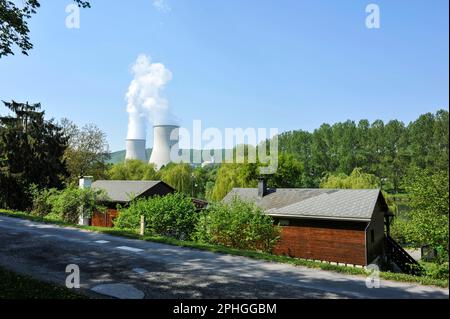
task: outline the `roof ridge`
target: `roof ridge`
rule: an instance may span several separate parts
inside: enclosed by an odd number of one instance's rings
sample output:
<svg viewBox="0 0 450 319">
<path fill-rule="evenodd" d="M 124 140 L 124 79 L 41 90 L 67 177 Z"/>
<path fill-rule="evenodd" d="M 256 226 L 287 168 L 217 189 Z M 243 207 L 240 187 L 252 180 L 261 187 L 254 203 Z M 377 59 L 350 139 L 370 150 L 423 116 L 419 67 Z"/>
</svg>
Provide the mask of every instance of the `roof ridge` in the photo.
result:
<svg viewBox="0 0 450 319">
<path fill-rule="evenodd" d="M 142 183 L 159 182 L 163 182 L 160 180 L 97 180 L 92 183 L 100 182 L 117 183 L 122 182 L 122 183 L 126 182 L 131 183 Z"/>
<path fill-rule="evenodd" d="M 330 188 L 278 188 L 268 187 L 269 189 L 282 190 L 319 190 L 330 191 L 334 190 L 335 191 L 381 191 L 381 189 L 379 188 L 371 188 L 373 189 L 367 188 L 350 189 Z M 231 189 L 251 189 L 256 190 L 259 188 L 255 187 L 234 187 Z"/>
</svg>

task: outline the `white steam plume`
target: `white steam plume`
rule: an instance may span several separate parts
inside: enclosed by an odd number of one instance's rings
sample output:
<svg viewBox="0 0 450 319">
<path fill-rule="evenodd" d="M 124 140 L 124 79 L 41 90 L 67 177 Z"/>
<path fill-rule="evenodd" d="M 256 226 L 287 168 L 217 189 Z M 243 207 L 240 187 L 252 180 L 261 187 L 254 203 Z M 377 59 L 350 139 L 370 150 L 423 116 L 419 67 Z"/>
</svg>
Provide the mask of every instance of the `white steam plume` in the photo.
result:
<svg viewBox="0 0 450 319">
<path fill-rule="evenodd" d="M 146 125 L 149 120 L 153 121 L 153 125 L 170 124 L 175 124 L 175 119 L 169 109 L 168 101 L 160 95 L 165 86 L 172 78 L 172 74 L 162 63 L 151 63 L 151 58 L 143 54 L 140 54 L 131 69 L 134 78 L 130 84 L 126 95 L 127 103 L 127 111 L 129 115 L 129 119 L 127 139 L 146 139 Z"/>
</svg>

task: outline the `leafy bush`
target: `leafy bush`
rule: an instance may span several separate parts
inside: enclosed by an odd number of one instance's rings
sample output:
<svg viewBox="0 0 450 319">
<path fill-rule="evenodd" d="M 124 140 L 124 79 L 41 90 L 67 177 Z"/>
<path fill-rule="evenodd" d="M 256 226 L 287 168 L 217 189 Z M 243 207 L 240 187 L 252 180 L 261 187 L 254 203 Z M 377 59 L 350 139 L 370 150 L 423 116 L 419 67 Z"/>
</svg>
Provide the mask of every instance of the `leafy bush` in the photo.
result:
<svg viewBox="0 0 450 319">
<path fill-rule="evenodd" d="M 406 238 L 406 234 L 407 230 L 406 231 L 408 221 L 399 216 L 396 216 L 393 221 L 392 225 L 391 226 L 390 233 L 391 237 L 401 244 L 407 244 L 408 242 Z"/>
<path fill-rule="evenodd" d="M 448 280 L 449 278 L 449 264 L 450 263 L 446 262 L 441 264 L 437 263 L 422 263 L 422 267 L 423 265 L 425 269 L 425 276 L 434 279 L 444 279 Z"/>
<path fill-rule="evenodd" d="M 213 205 L 201 216 L 196 228 L 196 238 L 198 241 L 212 244 L 217 244 L 234 248 L 241 249 L 259 250 L 269 252 L 272 250 L 278 239 L 280 231 L 278 227 L 273 226 L 273 221 L 271 217 L 264 214 L 262 210 L 252 203 L 245 202 L 235 198 L 230 204 L 217 203 Z"/>
<path fill-rule="evenodd" d="M 121 210 L 119 216 L 116 221 L 116 227 L 122 229 L 137 229 L 140 224 L 140 216 L 144 215 L 145 221 L 145 230 L 151 233 L 181 239 L 190 239 L 198 219 L 195 207 L 190 198 L 180 193 L 174 193 L 162 197 L 158 196 L 147 199 L 140 199 L 133 201 L 129 207 Z"/>
<path fill-rule="evenodd" d="M 419 246 L 427 244 L 435 249 L 440 250 L 439 254 L 448 258 L 440 258 L 440 262 L 448 261 L 449 223 L 449 188 L 448 171 L 434 171 L 417 169 L 413 169 L 407 181 L 406 188 L 410 197 L 410 205 L 411 209 L 408 213 L 408 222 L 406 225 L 405 234 L 407 241 L 414 245 Z"/>
<path fill-rule="evenodd" d="M 52 204 L 50 199 L 53 195 L 57 194 L 57 190 L 53 188 L 51 189 L 46 189 L 40 190 L 33 184 L 30 188 L 30 192 L 32 195 L 33 200 L 32 205 L 32 214 L 37 216 L 44 217 L 50 214 L 52 210 Z"/>
<path fill-rule="evenodd" d="M 58 192 L 56 192 L 49 196 L 48 201 L 52 207 L 51 211 L 52 215 L 58 215 L 63 221 L 71 223 L 78 223 L 79 218 L 82 214 L 86 217 L 90 217 L 94 210 L 102 211 L 106 209 L 100 203 L 106 199 L 106 194 L 102 191 L 87 189 L 82 189 L 75 187 L 70 187 Z"/>
</svg>

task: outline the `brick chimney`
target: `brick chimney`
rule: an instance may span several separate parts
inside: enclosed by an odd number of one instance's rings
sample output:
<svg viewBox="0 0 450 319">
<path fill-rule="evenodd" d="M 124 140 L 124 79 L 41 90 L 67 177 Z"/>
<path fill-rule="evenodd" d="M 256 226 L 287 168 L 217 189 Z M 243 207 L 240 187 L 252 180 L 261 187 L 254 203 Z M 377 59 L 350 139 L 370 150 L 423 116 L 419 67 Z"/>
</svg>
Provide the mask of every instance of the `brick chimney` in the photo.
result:
<svg viewBox="0 0 450 319">
<path fill-rule="evenodd" d="M 265 177 L 259 177 L 258 182 L 258 197 L 262 198 L 263 197 L 266 195 L 267 195 L 267 181 Z"/>
</svg>

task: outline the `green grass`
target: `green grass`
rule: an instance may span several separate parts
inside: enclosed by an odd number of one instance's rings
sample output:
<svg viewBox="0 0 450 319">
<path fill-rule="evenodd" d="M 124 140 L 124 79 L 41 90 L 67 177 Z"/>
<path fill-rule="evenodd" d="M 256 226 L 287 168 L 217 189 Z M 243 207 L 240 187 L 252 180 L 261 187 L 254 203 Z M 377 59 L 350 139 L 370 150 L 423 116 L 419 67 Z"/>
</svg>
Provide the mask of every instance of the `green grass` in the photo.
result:
<svg viewBox="0 0 450 319">
<path fill-rule="evenodd" d="M 247 257 L 255 259 L 301 266 L 352 275 L 367 276 L 368 272 L 364 269 L 355 267 L 339 265 L 324 262 L 320 262 L 271 254 L 262 252 L 235 249 L 223 246 L 213 245 L 190 241 L 183 241 L 172 238 L 161 236 L 149 236 L 151 235 L 140 236 L 136 231 L 130 230 L 122 230 L 111 228 L 88 226 L 81 226 L 66 223 L 60 220 L 51 219 L 34 216 L 25 213 L 0 210 L 0 215 L 4 215 L 12 217 L 23 218 L 34 221 L 55 224 L 63 226 L 69 226 L 101 233 L 154 242 L 189 248 L 194 249 L 205 250 L 213 252 Z M 448 280 L 442 279 L 438 279 L 422 276 L 414 276 L 400 273 L 380 272 L 380 277 L 383 279 L 404 282 L 417 283 L 423 285 L 429 285 L 448 288 Z"/>
<path fill-rule="evenodd" d="M 27 276 L 18 274 L 0 267 L 0 299 L 87 299 L 86 296 L 76 293 L 66 288 L 57 285 L 39 281 Z"/>
</svg>

